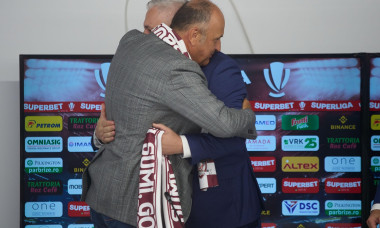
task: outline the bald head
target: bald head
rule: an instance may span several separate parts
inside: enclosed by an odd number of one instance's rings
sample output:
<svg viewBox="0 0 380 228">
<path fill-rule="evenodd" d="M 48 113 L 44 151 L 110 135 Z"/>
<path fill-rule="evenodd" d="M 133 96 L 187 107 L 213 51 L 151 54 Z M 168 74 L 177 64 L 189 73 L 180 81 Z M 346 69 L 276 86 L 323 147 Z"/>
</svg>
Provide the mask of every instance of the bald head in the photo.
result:
<svg viewBox="0 0 380 228">
<path fill-rule="evenodd" d="M 172 21 L 171 28 L 180 35 L 180 36 L 184 41 L 192 59 L 202 66 L 207 65 L 214 52 L 221 49 L 221 44 L 220 40 L 224 33 L 224 29 L 225 23 L 223 14 L 217 6 L 208 0 L 193 0 L 184 4 L 176 13 Z"/>
<path fill-rule="evenodd" d="M 174 16 L 177 11 L 187 0 L 152 0 L 147 3 L 147 11 L 146 16 L 144 22 L 144 33 L 148 34 L 153 28 L 162 23 L 164 23 L 168 25 L 170 25 Z"/>
</svg>

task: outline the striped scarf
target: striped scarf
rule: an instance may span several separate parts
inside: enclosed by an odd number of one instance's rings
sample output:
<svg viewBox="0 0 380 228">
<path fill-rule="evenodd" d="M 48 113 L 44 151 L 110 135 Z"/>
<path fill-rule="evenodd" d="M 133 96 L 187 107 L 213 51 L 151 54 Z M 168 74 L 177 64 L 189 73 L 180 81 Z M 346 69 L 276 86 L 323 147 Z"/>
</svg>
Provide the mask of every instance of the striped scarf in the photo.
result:
<svg viewBox="0 0 380 228">
<path fill-rule="evenodd" d="M 184 221 L 174 173 L 172 167 L 171 163 L 167 156 L 162 156 L 161 143 L 161 138 L 164 131 L 152 128 L 148 130 L 143 146 L 140 167 L 138 205 L 138 214 L 137 218 L 138 228 L 150 227 L 151 228 L 180 228 L 184 227 Z"/>
</svg>

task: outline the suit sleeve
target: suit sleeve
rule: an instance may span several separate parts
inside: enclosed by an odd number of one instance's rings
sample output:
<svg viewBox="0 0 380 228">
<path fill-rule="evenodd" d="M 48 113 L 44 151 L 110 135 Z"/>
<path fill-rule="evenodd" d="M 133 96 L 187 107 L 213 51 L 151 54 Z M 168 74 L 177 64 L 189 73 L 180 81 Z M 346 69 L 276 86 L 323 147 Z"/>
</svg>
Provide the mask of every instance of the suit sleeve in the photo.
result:
<svg viewBox="0 0 380 228">
<path fill-rule="evenodd" d="M 227 107 L 241 109 L 243 99 L 246 97 L 246 88 L 241 75 L 240 70 L 235 62 L 229 58 L 224 58 L 224 60 L 215 64 L 212 68 L 207 67 L 203 70 L 207 76 L 210 90 L 215 94 L 217 98 L 224 102 Z M 233 154 L 246 152 L 245 147 L 245 139 L 240 137 L 224 138 L 219 138 L 209 134 L 190 134 L 186 136 L 192 155 L 192 163 L 196 164 L 202 160 L 207 159 L 216 159 Z"/>
<path fill-rule="evenodd" d="M 191 64 L 183 64 L 184 60 L 172 63 L 177 66 L 172 71 L 168 82 L 166 86 L 167 90 L 163 91 L 161 98 L 163 103 L 173 110 L 184 116 L 188 119 L 215 136 L 220 137 L 232 137 L 236 136 L 244 138 L 255 139 L 257 135 L 254 126 L 255 120 L 255 116 L 252 110 L 240 110 L 233 108 L 229 108 L 221 101 L 216 98 L 207 87 L 207 83 L 204 76 L 201 72 L 197 73 L 193 70 L 195 66 Z"/>
<path fill-rule="evenodd" d="M 376 203 L 380 203 L 380 185 L 378 185 L 377 188 L 376 194 L 374 200 L 374 205 Z"/>
</svg>

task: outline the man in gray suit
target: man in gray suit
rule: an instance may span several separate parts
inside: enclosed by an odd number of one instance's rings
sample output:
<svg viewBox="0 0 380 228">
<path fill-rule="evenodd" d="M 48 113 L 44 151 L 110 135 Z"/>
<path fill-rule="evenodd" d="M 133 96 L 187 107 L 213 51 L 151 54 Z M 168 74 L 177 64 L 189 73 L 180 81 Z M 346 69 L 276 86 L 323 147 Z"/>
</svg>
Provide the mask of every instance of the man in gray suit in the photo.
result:
<svg viewBox="0 0 380 228">
<path fill-rule="evenodd" d="M 220 40 L 224 31 L 224 18 L 218 7 L 207 1 L 189 2 L 181 8 L 173 19 L 172 28 L 178 36 L 182 38 L 188 53 L 193 61 L 173 48 L 153 34 L 145 35 L 135 30 L 127 33 L 121 40 L 111 64 L 107 85 L 106 95 L 107 117 L 115 122 L 117 134 L 114 141 L 102 147 L 95 156 L 83 175 L 83 188 L 82 199 L 86 201 L 94 211 L 123 223 L 128 227 L 136 226 L 137 217 L 138 185 L 139 168 L 142 146 L 147 130 L 155 123 L 163 123 L 180 134 L 189 133 L 198 133 L 201 127 L 214 135 L 220 137 L 228 137 L 237 136 L 245 138 L 256 138 L 256 133 L 254 127 L 255 117 L 251 109 L 239 110 L 226 108 L 223 103 L 215 98 L 207 88 L 206 79 L 198 65 L 206 65 L 215 50 L 220 49 Z M 184 219 L 188 218 L 191 206 L 191 165 L 179 155 L 174 155 L 170 157 L 175 173 Z"/>
</svg>

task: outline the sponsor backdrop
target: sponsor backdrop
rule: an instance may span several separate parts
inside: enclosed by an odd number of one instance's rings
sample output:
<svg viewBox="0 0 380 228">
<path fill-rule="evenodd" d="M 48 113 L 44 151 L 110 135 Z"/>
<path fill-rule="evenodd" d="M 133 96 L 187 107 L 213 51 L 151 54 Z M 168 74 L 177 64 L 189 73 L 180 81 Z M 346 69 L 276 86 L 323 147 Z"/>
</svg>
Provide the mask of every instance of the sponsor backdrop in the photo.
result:
<svg viewBox="0 0 380 228">
<path fill-rule="evenodd" d="M 265 201 L 266 210 L 262 212 L 263 227 L 360 227 L 368 213 L 370 205 L 369 199 L 375 193 L 363 194 L 363 184 L 377 185 L 377 179 L 365 173 L 380 173 L 380 157 L 375 154 L 380 148 L 380 106 L 379 80 L 380 74 L 380 59 L 366 54 L 354 55 L 231 55 L 241 67 L 243 78 L 247 85 L 249 100 L 257 115 L 256 126 L 259 137 L 255 140 L 245 140 L 252 165 Z M 86 55 L 20 55 L 21 111 L 21 227 L 78 228 L 92 227 L 88 205 L 80 201 L 82 172 L 95 154 L 90 145 L 91 136 L 96 125 L 104 95 L 111 55 L 102 56 Z M 371 81 L 371 103 L 363 103 L 368 97 L 361 87 L 366 80 Z M 371 133 L 365 136 L 371 144 L 366 146 L 362 141 L 365 128 Z M 363 119 L 367 119 L 371 126 L 363 126 Z M 369 113 L 367 105 L 371 107 L 371 115 L 363 116 Z M 369 152 L 370 156 L 362 156 Z"/>
</svg>

